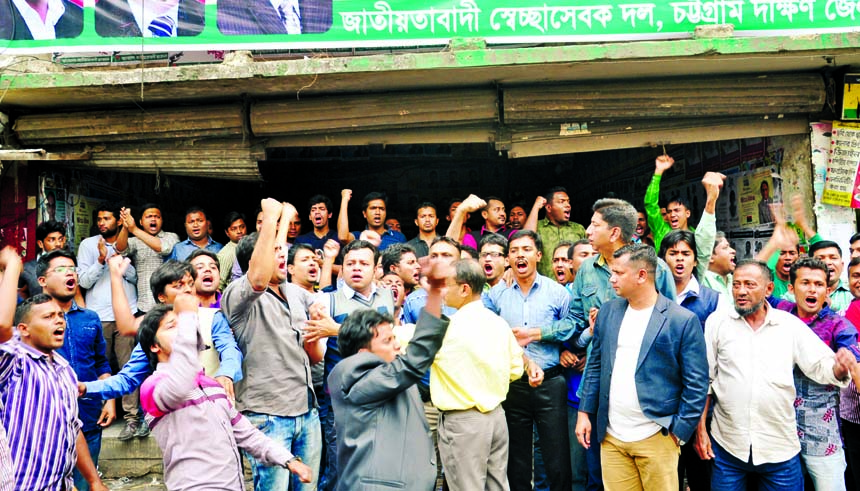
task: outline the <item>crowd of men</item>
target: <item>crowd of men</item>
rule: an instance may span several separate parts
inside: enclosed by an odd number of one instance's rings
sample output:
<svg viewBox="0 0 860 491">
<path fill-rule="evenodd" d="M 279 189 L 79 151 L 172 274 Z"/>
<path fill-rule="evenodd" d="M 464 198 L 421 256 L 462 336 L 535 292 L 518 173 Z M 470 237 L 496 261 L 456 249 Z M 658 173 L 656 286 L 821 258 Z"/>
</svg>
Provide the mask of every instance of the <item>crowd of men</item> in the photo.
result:
<svg viewBox="0 0 860 491">
<path fill-rule="evenodd" d="M 156 205 L 98 209 L 98 235 L 83 240 L 72 255 L 61 223 L 46 221 L 37 226 L 38 259 L 23 264 L 12 246 L 0 252 L 0 491 L 106 489 L 97 471 L 102 431 L 123 411 L 122 441 L 153 435 L 162 449 L 167 489 L 243 489 L 243 457 L 250 463 L 257 490 L 431 490 L 442 484 L 452 490 L 804 490 L 852 490 L 860 473 L 860 372 L 857 324 L 860 320 L 860 233 L 851 239 L 846 285 L 841 245 L 816 235 L 800 197 L 770 207 L 775 231 L 756 259 L 737 262 L 726 235 L 716 230 L 714 215 L 725 175 L 709 172 L 702 179 L 707 199 L 696 229 L 690 226 L 691 206 L 675 195 L 660 206 L 660 181 L 673 159 L 660 156 L 640 210 L 617 197 L 596 200 L 588 227 L 570 221 L 571 202 L 565 188 L 553 187 L 530 207 L 515 205 L 508 214 L 503 199 L 471 195 L 441 210 L 425 201 L 414 212 L 418 235 L 407 242 L 396 219 L 387 216 L 385 194 L 369 193 L 360 204 L 365 224 L 349 227 L 350 190 L 342 190 L 339 211 L 325 195 L 311 197 L 306 211 L 313 230 L 301 235 L 299 212 L 290 204 L 263 198 L 252 231 L 245 214 L 231 211 L 220 224 L 231 243 L 223 246 L 212 239 L 213 220 L 200 206 L 187 209 L 184 239 L 162 229 L 162 210 Z M 468 229 L 469 216 L 480 212 L 481 228 Z M 437 233 L 442 212 L 450 222 L 444 234 Z"/>
</svg>

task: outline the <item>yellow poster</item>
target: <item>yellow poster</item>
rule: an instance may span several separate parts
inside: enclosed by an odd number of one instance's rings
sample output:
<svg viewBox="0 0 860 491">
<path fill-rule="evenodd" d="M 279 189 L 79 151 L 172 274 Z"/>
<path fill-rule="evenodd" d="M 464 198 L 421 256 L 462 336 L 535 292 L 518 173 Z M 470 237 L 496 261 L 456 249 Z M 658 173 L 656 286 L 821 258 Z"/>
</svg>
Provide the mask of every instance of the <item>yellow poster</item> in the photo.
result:
<svg viewBox="0 0 860 491">
<path fill-rule="evenodd" d="M 739 220 L 742 227 L 751 227 L 761 225 L 766 225 L 774 222 L 770 208 L 770 205 L 774 203 L 774 186 L 771 167 L 767 167 L 750 172 L 744 173 L 737 179 Z"/>
</svg>

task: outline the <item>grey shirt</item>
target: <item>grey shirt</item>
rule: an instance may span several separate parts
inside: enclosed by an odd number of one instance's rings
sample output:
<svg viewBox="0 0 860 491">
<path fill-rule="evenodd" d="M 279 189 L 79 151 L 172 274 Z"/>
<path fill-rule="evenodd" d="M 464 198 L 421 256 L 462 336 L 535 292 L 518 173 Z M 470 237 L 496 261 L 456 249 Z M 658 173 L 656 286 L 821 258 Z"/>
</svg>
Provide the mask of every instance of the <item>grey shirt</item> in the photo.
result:
<svg viewBox="0 0 860 491">
<path fill-rule="evenodd" d="M 228 286 L 221 299 L 222 310 L 233 330 L 239 347 L 244 356 L 243 365 L 244 380 L 236 384 L 236 401 L 239 410 L 286 417 L 302 416 L 317 404 L 314 398 L 309 358 L 303 347 L 303 341 L 301 328 L 308 319 L 307 310 L 312 302 L 312 294 L 290 283 L 282 283 L 279 287 L 287 302 L 270 290 L 255 291 L 245 275 Z"/>
</svg>

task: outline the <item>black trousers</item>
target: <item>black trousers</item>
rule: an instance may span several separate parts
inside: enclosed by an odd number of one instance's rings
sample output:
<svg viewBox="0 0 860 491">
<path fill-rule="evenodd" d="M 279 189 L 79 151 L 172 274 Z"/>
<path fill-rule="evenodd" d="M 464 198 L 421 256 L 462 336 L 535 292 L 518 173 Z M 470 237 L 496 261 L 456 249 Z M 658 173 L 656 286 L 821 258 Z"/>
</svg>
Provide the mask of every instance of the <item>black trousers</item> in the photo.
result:
<svg viewBox="0 0 860 491">
<path fill-rule="evenodd" d="M 846 487 L 848 491 L 860 490 L 860 425 L 841 419 L 840 421 L 847 463 L 846 478 Z"/>
<path fill-rule="evenodd" d="M 566 382 L 563 376 L 559 375 L 545 380 L 536 388 L 530 387 L 526 378 L 511 382 L 506 401 L 503 403 L 509 434 L 509 446 L 508 477 L 511 491 L 531 491 L 533 452 L 533 427 L 537 427 L 544 464 L 551 491 L 571 491 L 570 444 L 567 428 L 567 393 Z"/>
</svg>

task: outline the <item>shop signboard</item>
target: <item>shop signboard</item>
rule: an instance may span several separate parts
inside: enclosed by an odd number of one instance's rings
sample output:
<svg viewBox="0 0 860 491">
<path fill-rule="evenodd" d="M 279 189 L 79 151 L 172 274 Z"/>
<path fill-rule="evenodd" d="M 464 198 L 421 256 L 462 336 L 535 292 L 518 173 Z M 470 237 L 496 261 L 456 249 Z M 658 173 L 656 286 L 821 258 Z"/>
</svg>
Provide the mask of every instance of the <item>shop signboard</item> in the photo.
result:
<svg viewBox="0 0 860 491">
<path fill-rule="evenodd" d="M 233 49 L 267 50 L 380 48 L 447 45 L 452 38 L 478 38 L 492 44 L 612 41 L 689 38 L 698 26 L 733 24 L 735 36 L 762 36 L 859 31 L 860 3 L 850 0 L 661 0 L 657 1 L 627 0 L 165 0 L 145 3 L 138 0 L 61 0 L 47 11 L 46 22 L 34 11 L 18 11 L 34 2 L 0 1 L 0 49 L 5 54 L 61 53 L 164 52 L 228 50 Z"/>
</svg>

